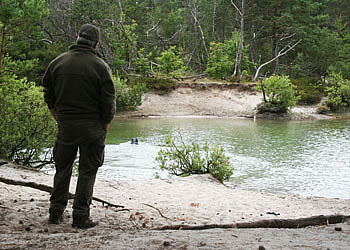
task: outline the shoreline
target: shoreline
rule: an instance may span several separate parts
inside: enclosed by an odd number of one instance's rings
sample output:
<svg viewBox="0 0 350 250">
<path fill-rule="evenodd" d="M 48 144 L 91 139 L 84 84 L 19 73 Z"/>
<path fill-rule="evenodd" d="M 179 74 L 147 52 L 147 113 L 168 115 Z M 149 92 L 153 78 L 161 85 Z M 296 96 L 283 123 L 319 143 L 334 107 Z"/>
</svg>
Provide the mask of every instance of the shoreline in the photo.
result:
<svg viewBox="0 0 350 250">
<path fill-rule="evenodd" d="M 117 113 L 115 117 L 122 118 L 161 118 L 172 117 L 181 118 L 185 117 L 218 118 L 248 119 L 293 120 L 315 120 L 334 119 L 333 115 L 316 114 L 316 105 L 299 105 L 293 108 L 286 114 L 257 114 L 255 109 L 258 104 L 262 102 L 262 96 L 257 92 L 250 89 L 228 88 L 227 89 L 218 87 L 210 88 L 199 88 L 195 86 L 185 85 L 168 91 L 164 93 L 154 90 L 152 90 L 144 94 L 142 100 L 142 105 L 138 107 L 133 111 L 125 111 Z"/>
<path fill-rule="evenodd" d="M 322 226 L 297 229 L 223 229 L 217 228 L 201 231 L 172 230 L 168 231 L 152 230 L 158 227 L 172 225 L 203 225 L 251 222 L 269 219 L 294 219 L 312 216 L 341 214 L 350 215 L 350 199 L 336 199 L 259 192 L 229 188 L 219 183 L 209 175 L 203 175 L 169 180 L 154 179 L 145 181 L 108 181 L 100 179 L 96 180 L 94 196 L 113 203 L 126 206 L 122 209 L 104 206 L 99 202 L 93 202 L 91 215 L 101 222 L 96 228 L 87 230 L 78 230 L 71 227 L 72 200 L 69 201 L 62 225 L 48 225 L 49 194 L 27 187 L 8 185 L 0 182 L 1 197 L 0 212 L 0 249 L 60 249 L 70 247 L 74 249 L 142 249 L 224 249 L 230 249 L 233 245 L 236 249 L 257 248 L 261 245 L 268 249 L 293 248 L 302 245 L 318 248 L 345 249 L 350 245 L 350 221 Z M 15 180 L 52 185 L 53 176 L 21 168 L 12 164 L 0 165 L 0 176 Z M 73 193 L 76 181 L 75 176 L 72 180 L 71 189 Z M 334 227 L 341 228 L 341 231 L 336 231 Z"/>
</svg>

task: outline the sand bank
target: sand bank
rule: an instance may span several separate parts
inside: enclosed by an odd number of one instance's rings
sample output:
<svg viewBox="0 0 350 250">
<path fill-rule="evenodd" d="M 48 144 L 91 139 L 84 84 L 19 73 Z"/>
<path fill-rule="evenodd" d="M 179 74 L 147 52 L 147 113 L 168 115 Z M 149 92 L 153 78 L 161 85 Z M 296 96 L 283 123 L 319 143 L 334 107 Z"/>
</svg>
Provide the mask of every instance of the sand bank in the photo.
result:
<svg viewBox="0 0 350 250">
<path fill-rule="evenodd" d="M 289 219 L 320 215 L 344 214 L 350 216 L 350 200 L 332 199 L 317 197 L 302 197 L 294 195 L 263 193 L 229 188 L 221 184 L 209 175 L 196 176 L 166 180 L 155 179 L 142 181 L 116 181 L 96 180 L 94 196 L 116 204 L 123 205 L 125 209 L 106 207 L 99 202 L 93 201 L 91 213 L 100 223 L 95 229 L 79 230 L 71 228 L 71 212 L 72 202 L 70 201 L 64 216 L 64 223 L 60 225 L 51 225 L 47 224 L 49 201 L 49 194 L 32 188 L 4 184 L 0 182 L 0 249 L 256 249 L 260 246 L 270 249 L 347 249 L 350 245 L 350 223 L 346 221 L 344 223 L 298 229 L 216 229 L 196 231 L 175 230 L 165 231 L 152 230 L 160 226 L 185 224 L 190 225 L 221 224 L 244 222 L 251 222 L 266 219 Z M 0 166 L 0 176 L 8 179 L 52 185 L 52 176 L 24 169 L 10 164 Z M 71 190 L 74 194 L 76 179 L 72 178 Z"/>
</svg>

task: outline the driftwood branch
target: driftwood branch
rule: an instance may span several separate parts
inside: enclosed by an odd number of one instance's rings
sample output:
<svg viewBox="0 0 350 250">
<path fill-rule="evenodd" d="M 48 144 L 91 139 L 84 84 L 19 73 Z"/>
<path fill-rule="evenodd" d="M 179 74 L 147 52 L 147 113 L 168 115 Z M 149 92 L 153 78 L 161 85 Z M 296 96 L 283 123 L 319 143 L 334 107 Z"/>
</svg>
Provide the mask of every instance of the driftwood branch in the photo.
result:
<svg viewBox="0 0 350 250">
<path fill-rule="evenodd" d="M 333 215 L 327 216 L 322 215 L 318 216 L 315 216 L 296 219 L 280 219 L 262 220 L 254 222 L 239 223 L 227 224 L 217 224 L 195 225 L 196 226 L 188 225 L 170 225 L 154 228 L 154 230 L 201 230 L 219 228 L 280 228 L 302 228 L 310 226 L 316 226 L 332 224 L 341 223 L 350 218 L 350 216 L 340 215 Z"/>
<path fill-rule="evenodd" d="M 14 180 L 5 178 L 0 176 L 0 182 L 11 185 L 17 185 L 22 186 L 29 187 L 40 190 L 45 192 L 52 193 L 53 189 L 51 186 L 46 185 L 33 182 L 29 182 Z M 111 207 L 120 208 L 124 208 L 124 206 L 123 205 L 119 205 L 113 204 L 109 202 L 96 197 L 92 197 L 92 200 L 94 200 L 98 202 L 100 202 L 104 205 L 107 205 Z M 73 199 L 75 195 L 71 193 L 69 193 L 69 199 Z"/>
<path fill-rule="evenodd" d="M 165 216 L 161 213 L 160 209 L 157 208 L 151 205 L 145 203 L 141 203 L 144 205 L 152 208 L 156 210 L 157 210 L 161 217 L 162 217 L 169 220 L 174 221 L 174 220 L 170 218 Z"/>
</svg>

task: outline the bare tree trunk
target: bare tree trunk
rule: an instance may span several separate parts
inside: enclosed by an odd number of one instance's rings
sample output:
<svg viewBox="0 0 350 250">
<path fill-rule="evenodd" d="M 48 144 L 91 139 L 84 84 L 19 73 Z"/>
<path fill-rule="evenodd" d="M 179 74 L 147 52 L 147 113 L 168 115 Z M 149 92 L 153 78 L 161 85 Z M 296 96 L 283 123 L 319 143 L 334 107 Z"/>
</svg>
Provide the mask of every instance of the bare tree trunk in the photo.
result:
<svg viewBox="0 0 350 250">
<path fill-rule="evenodd" d="M 301 42 L 302 41 L 300 38 L 300 40 L 293 44 L 290 43 L 284 47 L 284 48 L 280 50 L 276 56 L 270 60 L 260 65 L 257 70 L 253 79 L 253 81 L 257 81 L 256 80 L 261 69 L 263 67 L 273 62 L 279 58 L 280 57 L 286 54 Z"/>
<path fill-rule="evenodd" d="M 231 0 L 231 3 L 233 6 L 237 11 L 240 17 L 240 38 L 239 45 L 237 46 L 235 66 L 233 76 L 235 76 L 238 74 L 240 81 L 242 78 L 241 69 L 241 65 L 243 58 L 244 38 L 244 33 L 245 13 L 245 0 L 241 0 L 241 9 L 239 9 L 235 3 Z"/>
<path fill-rule="evenodd" d="M 123 17 L 122 13 L 123 15 L 123 10 L 121 2 L 121 0 L 119 0 L 118 3 L 119 3 L 120 15 L 120 23 L 124 24 L 123 23 Z"/>
<path fill-rule="evenodd" d="M 255 25 L 253 24 L 251 28 L 251 31 L 252 37 L 249 49 L 250 53 L 250 55 L 251 59 L 254 64 L 259 64 L 260 62 L 258 55 L 257 57 L 256 48 L 257 50 L 256 41 L 256 37 L 258 37 L 258 36 L 264 28 L 264 26 L 263 26 L 258 30 L 256 32 L 255 27 Z"/>
<path fill-rule="evenodd" d="M 191 5 L 190 1 L 188 1 L 188 5 L 190 9 L 190 11 L 195 23 L 193 24 L 197 24 L 197 25 L 199 29 L 201 34 L 201 38 L 203 45 L 204 48 L 206 53 L 207 58 L 209 58 L 209 53 L 207 47 L 203 30 L 201 25 L 198 19 L 198 8 L 195 6 Z"/>
<path fill-rule="evenodd" d="M 5 27 L 3 27 L 1 38 L 2 40 L 1 39 L 0 56 L 0 76 L 2 73 L 2 62 L 4 54 L 4 50 L 5 44 L 6 34 Z"/>
<path fill-rule="evenodd" d="M 212 21 L 212 32 L 211 41 L 214 41 L 215 29 L 216 17 L 217 1 L 218 0 L 214 0 L 213 14 Z"/>
<path fill-rule="evenodd" d="M 236 51 L 235 64 L 234 69 L 233 76 L 236 76 L 237 74 L 238 69 L 239 65 L 238 62 L 239 58 L 239 54 L 238 50 Z M 240 45 L 237 41 L 236 43 L 236 47 L 237 49 Z"/>
<path fill-rule="evenodd" d="M 239 64 L 238 71 L 239 69 L 238 75 L 239 73 L 239 79 L 242 80 L 242 76 L 241 69 L 243 57 L 244 39 L 244 32 L 245 14 L 245 0 L 242 0 L 241 5 L 242 3 L 241 9 L 241 13 L 240 38 L 239 55 Z"/>
<path fill-rule="evenodd" d="M 149 38 L 150 32 L 151 32 L 157 28 L 159 24 L 159 20 L 156 24 L 153 24 L 153 26 L 147 30 L 146 31 L 145 47 L 145 54 L 148 54 L 149 50 Z"/>
</svg>

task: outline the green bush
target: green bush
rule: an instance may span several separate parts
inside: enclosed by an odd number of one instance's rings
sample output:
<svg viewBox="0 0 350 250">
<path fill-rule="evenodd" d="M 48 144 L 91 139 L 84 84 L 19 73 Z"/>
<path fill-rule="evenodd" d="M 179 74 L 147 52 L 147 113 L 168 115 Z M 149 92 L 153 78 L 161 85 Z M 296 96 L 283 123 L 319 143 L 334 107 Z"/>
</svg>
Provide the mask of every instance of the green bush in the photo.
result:
<svg viewBox="0 0 350 250">
<path fill-rule="evenodd" d="M 43 159 L 44 152 L 51 148 L 55 139 L 56 133 L 56 125 L 43 99 L 43 93 L 41 87 L 36 86 L 34 82 L 30 82 L 25 79 L 18 79 L 16 75 L 5 70 L 0 77 L 0 157 L 8 159 L 22 165 L 40 167 L 47 163 L 52 163 L 52 159 L 51 154 L 47 154 Z"/>
<path fill-rule="evenodd" d="M 158 77 L 144 77 L 146 76 L 141 77 L 129 76 L 129 83 L 130 85 L 135 84 L 139 82 L 142 82 L 146 84 L 147 89 L 161 90 L 166 91 L 175 88 L 176 82 L 174 79 Z"/>
<path fill-rule="evenodd" d="M 178 52 L 176 46 L 172 46 L 167 50 L 162 52 L 160 56 L 156 58 L 157 61 L 159 65 L 159 69 L 161 73 L 165 73 L 168 77 L 169 76 L 177 78 L 181 78 L 186 69 L 185 65 Z"/>
<path fill-rule="evenodd" d="M 327 94 L 327 98 L 326 105 L 333 111 L 338 111 L 344 109 L 346 109 L 350 107 L 350 80 L 344 79 L 343 80 L 342 75 L 334 73 L 332 73 L 329 78 L 327 78 L 328 83 L 328 87 L 326 88 Z"/>
<path fill-rule="evenodd" d="M 197 144 L 192 142 L 190 145 L 186 145 L 183 141 L 180 132 L 179 135 L 180 144 L 175 143 L 175 138 L 169 133 L 165 141 L 166 148 L 159 151 L 156 160 L 160 165 L 160 170 L 167 170 L 170 174 L 178 176 L 186 176 L 194 174 L 203 174 L 210 173 L 217 179 L 222 182 L 229 179 L 233 172 L 233 166 L 231 165 L 229 157 L 224 154 L 224 150 L 222 146 L 218 146 L 210 149 L 207 140 L 202 147 Z"/>
<path fill-rule="evenodd" d="M 234 55 L 231 53 L 235 53 L 235 50 L 231 51 L 226 49 L 226 48 L 225 44 L 212 42 L 210 45 L 210 57 L 208 61 L 207 66 L 206 73 L 210 76 L 214 77 L 215 78 L 222 79 L 224 78 L 232 75 L 234 70 Z"/>
<path fill-rule="evenodd" d="M 131 110 L 142 104 L 142 97 L 143 93 L 147 91 L 146 85 L 143 83 L 137 83 L 133 85 L 129 88 L 127 84 L 127 79 L 122 79 L 119 77 L 113 77 L 115 87 L 116 91 L 116 107 L 117 111 Z"/>
<path fill-rule="evenodd" d="M 295 92 L 295 86 L 291 82 L 288 76 L 280 76 L 274 75 L 270 77 L 257 84 L 256 90 L 262 91 L 264 96 L 264 101 L 266 98 L 266 107 L 275 107 L 281 112 L 287 112 L 288 108 L 296 105 L 299 98 Z"/>
<path fill-rule="evenodd" d="M 135 69 L 136 73 L 140 74 L 143 76 L 147 76 L 150 74 L 151 70 L 151 68 L 150 63 L 148 58 L 151 57 L 152 53 L 150 53 L 146 56 L 144 56 L 144 48 L 143 48 L 139 50 L 137 59 L 135 59 L 134 66 L 135 64 Z"/>
<path fill-rule="evenodd" d="M 237 47 L 240 41 L 240 37 L 238 32 L 233 32 L 231 38 L 223 43 L 218 43 L 212 42 L 210 45 L 210 56 L 208 60 L 206 72 L 209 75 L 215 78 L 222 79 L 233 76 L 236 57 L 236 54 L 238 49 Z M 254 64 L 249 60 L 248 55 L 248 49 L 246 46 L 243 50 L 243 56 L 241 64 L 242 77 L 247 79 L 249 75 L 249 71 L 253 68 Z"/>
<path fill-rule="evenodd" d="M 291 79 L 292 84 L 295 86 L 299 94 L 300 98 L 298 102 L 300 104 L 315 104 L 319 103 L 324 95 L 324 92 L 322 86 L 318 84 L 318 80 L 315 78 L 309 77 L 306 77 L 302 78 L 297 78 Z"/>
</svg>

